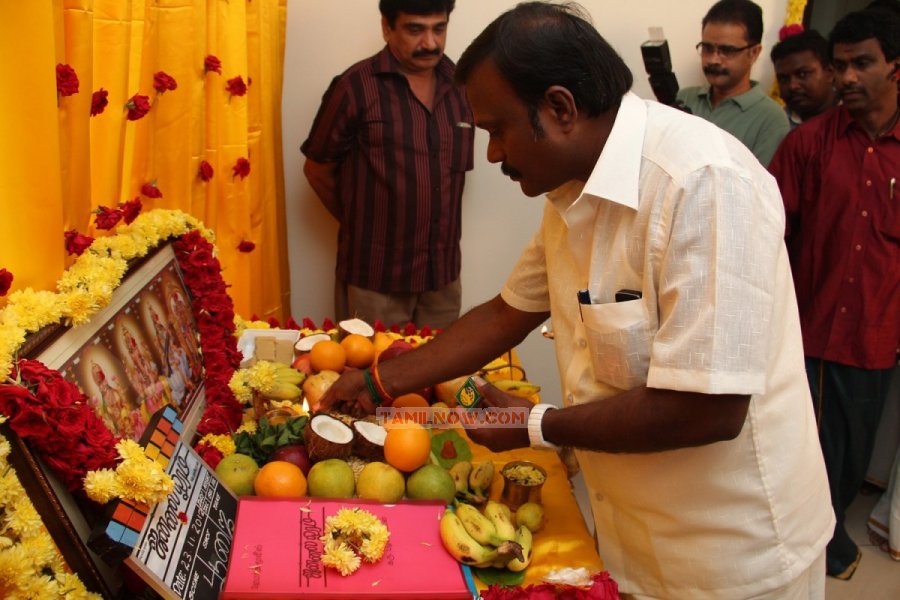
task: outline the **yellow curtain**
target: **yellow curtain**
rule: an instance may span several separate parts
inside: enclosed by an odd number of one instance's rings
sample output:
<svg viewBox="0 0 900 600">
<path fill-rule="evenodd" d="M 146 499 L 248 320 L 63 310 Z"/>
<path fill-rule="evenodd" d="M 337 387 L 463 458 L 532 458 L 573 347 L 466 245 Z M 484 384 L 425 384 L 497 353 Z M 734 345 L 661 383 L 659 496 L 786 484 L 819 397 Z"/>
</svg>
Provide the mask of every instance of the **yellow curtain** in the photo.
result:
<svg viewBox="0 0 900 600">
<path fill-rule="evenodd" d="M 51 290 L 71 260 L 64 248 L 64 231 L 73 230 L 96 237 L 105 233 L 94 228 L 92 213 L 100 206 L 113 207 L 140 196 L 145 211 L 157 208 L 178 209 L 196 216 L 216 232 L 219 255 L 236 311 L 243 316 L 286 318 L 290 306 L 285 227 L 281 129 L 281 96 L 287 0 L 54 0 L 4 3 L 4 17 L 0 22 L 0 77 L 5 89 L 0 96 L 0 266 L 14 274 L 12 290 L 30 287 Z M 77 94 L 57 95 L 56 69 L 59 64 L 73 68 L 79 81 Z M 143 118 L 127 121 L 125 104 L 136 94 L 148 97 L 152 107 Z M 159 93 L 154 89 L 154 75 L 161 72 L 173 77 L 178 87 Z M 109 103 L 101 114 L 91 116 L 92 94 L 105 89 Z M 247 85 L 246 95 L 231 95 L 226 82 L 238 77 Z M 241 158 L 249 160 L 251 172 L 243 179 L 232 170 Z M 202 160 L 215 170 L 211 180 L 204 182 L 197 174 Z M 205 70 L 205 58 L 211 54 L 221 62 L 221 73 Z M 154 184 L 163 196 L 141 195 L 144 184 Z M 251 253 L 237 250 L 242 241 L 256 244 Z"/>
</svg>

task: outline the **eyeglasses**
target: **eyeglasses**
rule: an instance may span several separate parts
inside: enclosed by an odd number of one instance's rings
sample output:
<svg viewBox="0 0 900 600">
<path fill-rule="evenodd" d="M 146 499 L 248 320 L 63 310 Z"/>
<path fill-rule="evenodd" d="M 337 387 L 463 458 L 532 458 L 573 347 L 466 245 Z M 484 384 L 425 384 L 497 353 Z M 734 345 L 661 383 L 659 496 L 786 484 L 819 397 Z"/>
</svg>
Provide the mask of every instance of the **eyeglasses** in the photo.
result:
<svg viewBox="0 0 900 600">
<path fill-rule="evenodd" d="M 737 47 L 729 45 L 720 45 L 700 41 L 695 47 L 701 56 L 710 56 L 717 53 L 724 58 L 729 59 L 734 57 L 739 53 L 743 51 L 754 47 L 759 44 L 755 43 L 742 47 Z"/>
</svg>

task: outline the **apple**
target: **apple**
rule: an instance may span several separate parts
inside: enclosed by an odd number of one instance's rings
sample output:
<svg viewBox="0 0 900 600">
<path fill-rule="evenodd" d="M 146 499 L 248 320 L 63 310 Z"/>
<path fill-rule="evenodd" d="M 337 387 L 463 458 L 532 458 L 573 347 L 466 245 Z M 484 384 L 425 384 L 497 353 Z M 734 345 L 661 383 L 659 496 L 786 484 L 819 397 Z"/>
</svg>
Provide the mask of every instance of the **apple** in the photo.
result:
<svg viewBox="0 0 900 600">
<path fill-rule="evenodd" d="M 299 467 L 305 476 L 307 476 L 312 465 L 312 462 L 309 456 L 305 445 L 301 443 L 294 443 L 281 446 L 274 451 L 270 459 L 272 461 L 283 461 L 291 463 Z"/>
<path fill-rule="evenodd" d="M 414 346 L 405 340 L 399 339 L 394 341 L 378 355 L 377 361 L 380 362 L 388 360 L 413 349 L 414 349 Z"/>
<path fill-rule="evenodd" d="M 304 373 L 309 376 L 313 374 L 314 372 L 310 364 L 310 357 L 308 352 L 305 352 L 297 356 L 297 358 L 293 361 L 292 366 L 295 369 Z"/>
</svg>

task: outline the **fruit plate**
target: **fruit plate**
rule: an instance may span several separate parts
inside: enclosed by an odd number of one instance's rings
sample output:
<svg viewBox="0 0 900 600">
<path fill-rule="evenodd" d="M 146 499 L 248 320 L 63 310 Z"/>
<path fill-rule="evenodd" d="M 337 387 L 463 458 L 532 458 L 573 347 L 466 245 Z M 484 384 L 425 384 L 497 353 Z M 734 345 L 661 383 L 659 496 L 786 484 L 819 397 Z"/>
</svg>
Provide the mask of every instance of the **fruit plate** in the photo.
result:
<svg viewBox="0 0 900 600">
<path fill-rule="evenodd" d="M 439 534 L 439 521 L 445 509 L 443 502 L 402 502 L 395 504 L 384 504 L 362 500 L 348 500 L 313 498 L 286 499 L 243 497 L 239 502 L 232 549 L 221 600 L 250 600 L 264 598 L 291 599 L 397 599 L 468 600 L 472 598 L 460 566 L 444 549 Z M 389 527 L 390 539 L 382 559 L 374 564 L 363 563 L 358 570 L 345 577 L 321 564 L 322 542 L 318 539 L 323 535 L 325 519 L 341 509 L 359 507 L 379 517 Z"/>
</svg>

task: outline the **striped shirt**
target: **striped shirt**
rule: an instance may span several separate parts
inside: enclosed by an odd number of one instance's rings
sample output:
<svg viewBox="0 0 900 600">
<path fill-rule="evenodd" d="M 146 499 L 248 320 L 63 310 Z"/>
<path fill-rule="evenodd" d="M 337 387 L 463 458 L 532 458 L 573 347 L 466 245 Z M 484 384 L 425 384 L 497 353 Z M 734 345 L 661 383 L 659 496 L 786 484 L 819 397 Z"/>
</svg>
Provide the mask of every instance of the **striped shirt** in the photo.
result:
<svg viewBox="0 0 900 600">
<path fill-rule="evenodd" d="M 318 162 L 340 162 L 337 172 L 340 219 L 336 276 L 340 281 L 382 293 L 420 292 L 439 289 L 460 278 L 461 201 L 466 171 L 473 169 L 473 119 L 462 88 L 453 85 L 454 63 L 444 56 L 436 68 L 437 83 L 431 112 L 417 99 L 387 46 L 381 52 L 358 63 L 333 80 L 325 94 L 307 140 L 300 147 L 304 155 Z"/>
</svg>

